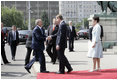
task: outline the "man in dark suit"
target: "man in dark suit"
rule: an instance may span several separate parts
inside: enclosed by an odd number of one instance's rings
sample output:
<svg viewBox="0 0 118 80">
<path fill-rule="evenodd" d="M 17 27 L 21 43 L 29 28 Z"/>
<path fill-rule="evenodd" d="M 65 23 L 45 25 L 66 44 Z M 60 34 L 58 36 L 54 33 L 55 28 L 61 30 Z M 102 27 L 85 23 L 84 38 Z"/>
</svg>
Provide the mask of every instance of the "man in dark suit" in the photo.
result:
<svg viewBox="0 0 118 80">
<path fill-rule="evenodd" d="M 3 27 L 3 23 L 1 21 L 1 54 L 4 64 L 9 64 L 11 62 L 8 62 L 5 52 L 5 47 L 4 49 L 5 45 L 4 36 Z"/>
<path fill-rule="evenodd" d="M 12 32 L 11 30 L 8 34 L 8 44 L 10 45 L 12 57 L 12 60 L 15 61 L 16 50 L 19 43 L 19 34 L 17 30 L 15 25 L 12 26 Z"/>
<path fill-rule="evenodd" d="M 30 57 L 32 50 L 31 46 L 32 44 L 32 31 L 30 31 L 27 39 L 26 44 L 27 51 L 25 59 L 25 66 L 29 63 L 30 59 Z"/>
<path fill-rule="evenodd" d="M 69 43 L 69 50 L 70 52 L 75 50 L 73 50 L 74 46 L 74 38 L 76 37 L 76 33 L 75 28 L 76 27 L 72 26 L 72 21 L 69 21 L 68 33 Z"/>
<path fill-rule="evenodd" d="M 65 66 L 68 70 L 67 73 L 71 72 L 73 70 L 66 57 L 64 54 L 65 48 L 67 48 L 67 28 L 66 24 L 63 19 L 62 15 L 58 15 L 57 14 L 56 19 L 59 24 L 59 29 L 57 33 L 56 46 L 57 53 L 59 58 L 59 72 L 56 73 L 59 74 L 64 74 L 65 72 Z"/>
<path fill-rule="evenodd" d="M 53 20 L 53 25 L 51 25 L 49 26 L 47 36 L 52 36 L 54 37 L 51 38 L 53 39 L 47 40 L 47 45 L 46 50 L 51 59 L 51 61 L 54 65 L 55 64 L 57 57 L 56 44 L 56 38 L 57 37 L 52 35 L 55 35 L 58 31 L 58 27 L 55 17 Z"/>
<path fill-rule="evenodd" d="M 49 73 L 49 71 L 46 71 L 45 57 L 43 52 L 45 48 L 44 43 L 44 42 L 46 39 L 45 32 L 43 28 L 42 27 L 42 20 L 41 19 L 37 19 L 35 22 L 35 23 L 37 26 L 33 29 L 32 36 L 32 48 L 34 51 L 35 52 L 34 57 L 25 67 L 25 68 L 30 74 L 30 71 L 29 71 L 36 60 L 38 59 L 38 60 L 40 64 L 40 72 L 43 73 Z"/>
</svg>

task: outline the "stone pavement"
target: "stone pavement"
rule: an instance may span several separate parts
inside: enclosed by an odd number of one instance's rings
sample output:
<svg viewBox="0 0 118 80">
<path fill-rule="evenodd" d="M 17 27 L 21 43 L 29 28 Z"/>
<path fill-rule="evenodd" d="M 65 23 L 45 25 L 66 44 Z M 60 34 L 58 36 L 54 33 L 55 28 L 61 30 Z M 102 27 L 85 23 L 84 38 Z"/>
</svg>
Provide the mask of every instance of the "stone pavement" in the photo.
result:
<svg viewBox="0 0 118 80">
<path fill-rule="evenodd" d="M 76 40 L 74 44 L 75 46 L 74 48 L 75 52 L 69 52 L 68 47 L 65 51 L 66 57 L 67 57 L 69 61 L 72 66 L 74 71 L 88 70 L 92 69 L 92 59 L 87 57 L 88 47 L 88 40 L 84 40 L 82 39 L 80 40 Z M 101 69 L 106 69 L 117 68 L 117 56 L 116 54 L 112 54 L 110 51 L 110 53 L 108 52 L 104 52 L 104 58 L 101 59 Z M 54 64 L 50 63 L 50 59 L 45 51 L 46 59 L 47 70 L 49 70 L 51 72 L 57 72 L 59 67 L 58 66 L 58 61 L 57 64 L 53 65 Z M 35 73 L 39 72 L 40 66 L 38 62 L 36 62 L 33 66 L 33 68 L 35 72 Z M 66 70 L 67 72 L 67 69 Z"/>
<path fill-rule="evenodd" d="M 39 72 L 40 68 L 40 66 L 38 62 L 35 62 L 31 70 L 32 74 L 27 73 L 25 69 L 24 68 L 24 61 L 26 53 L 26 50 L 25 45 L 19 45 L 17 49 L 16 60 L 17 61 L 12 61 L 11 59 L 11 55 L 10 48 L 7 44 L 6 47 L 6 52 L 8 59 L 11 63 L 12 64 L 6 65 L 2 65 L 1 68 L 1 78 L 4 79 L 36 79 L 36 73 Z M 70 50 L 66 49 L 65 53 L 69 61 L 72 66 L 74 71 L 88 70 L 92 68 L 92 60 L 91 58 L 87 58 L 88 45 L 88 40 L 79 39 L 81 40 L 76 40 L 74 44 L 75 44 L 75 52 L 70 52 L 68 51 Z M 108 69 L 117 68 L 117 55 L 115 54 L 110 53 L 106 52 L 104 54 L 104 58 L 101 59 L 101 69 Z M 46 61 L 46 66 L 48 71 L 53 72 L 57 72 L 58 70 L 58 61 L 57 64 L 53 65 L 50 61 L 50 59 L 46 52 L 45 51 Z"/>
</svg>

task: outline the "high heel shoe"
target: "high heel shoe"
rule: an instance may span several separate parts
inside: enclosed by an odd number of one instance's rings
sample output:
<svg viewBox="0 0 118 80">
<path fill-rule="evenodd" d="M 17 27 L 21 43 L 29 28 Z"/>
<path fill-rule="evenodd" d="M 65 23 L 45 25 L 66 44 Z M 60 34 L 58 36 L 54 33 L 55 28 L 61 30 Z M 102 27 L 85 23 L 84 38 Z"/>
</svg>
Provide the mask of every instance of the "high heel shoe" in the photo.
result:
<svg viewBox="0 0 118 80">
<path fill-rule="evenodd" d="M 102 68 L 98 68 L 97 71 L 100 71 L 101 69 Z"/>
<path fill-rule="evenodd" d="M 97 70 L 93 69 L 91 70 L 87 71 L 89 72 L 93 72 Z"/>
</svg>

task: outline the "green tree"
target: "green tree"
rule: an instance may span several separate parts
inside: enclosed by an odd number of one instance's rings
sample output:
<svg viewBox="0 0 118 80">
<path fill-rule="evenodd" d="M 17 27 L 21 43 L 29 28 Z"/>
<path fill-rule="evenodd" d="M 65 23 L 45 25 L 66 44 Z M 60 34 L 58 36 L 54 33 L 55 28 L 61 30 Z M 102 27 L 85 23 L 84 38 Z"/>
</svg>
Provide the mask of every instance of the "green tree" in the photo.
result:
<svg viewBox="0 0 118 80">
<path fill-rule="evenodd" d="M 17 27 L 22 29 L 23 27 L 24 29 L 24 23 L 23 22 L 24 18 L 23 17 L 23 13 L 20 11 L 16 9 L 15 8 L 15 7 L 10 8 L 6 7 L 2 7 L 1 10 L 1 20 L 4 24 L 5 26 L 10 27 L 13 25 L 16 25 Z"/>
<path fill-rule="evenodd" d="M 42 11 L 41 18 L 43 23 L 43 27 L 46 29 L 47 29 L 49 25 L 49 21 L 47 13 L 44 11 L 43 13 Z"/>
<path fill-rule="evenodd" d="M 84 28 L 87 28 L 88 30 L 89 26 L 89 22 L 87 18 L 84 18 Z"/>
<path fill-rule="evenodd" d="M 76 30 L 77 31 L 79 31 L 81 27 L 82 23 L 80 21 L 79 23 L 75 24 Z"/>
</svg>

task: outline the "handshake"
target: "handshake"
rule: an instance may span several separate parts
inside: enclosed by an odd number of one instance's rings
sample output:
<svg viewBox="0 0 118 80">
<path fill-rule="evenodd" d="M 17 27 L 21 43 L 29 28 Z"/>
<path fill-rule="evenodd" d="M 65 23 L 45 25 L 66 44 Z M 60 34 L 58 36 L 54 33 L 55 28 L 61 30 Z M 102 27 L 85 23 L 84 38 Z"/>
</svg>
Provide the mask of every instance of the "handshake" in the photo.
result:
<svg viewBox="0 0 118 80">
<path fill-rule="evenodd" d="M 51 40 L 52 38 L 53 37 L 49 36 L 45 39 L 47 40 Z"/>
</svg>

